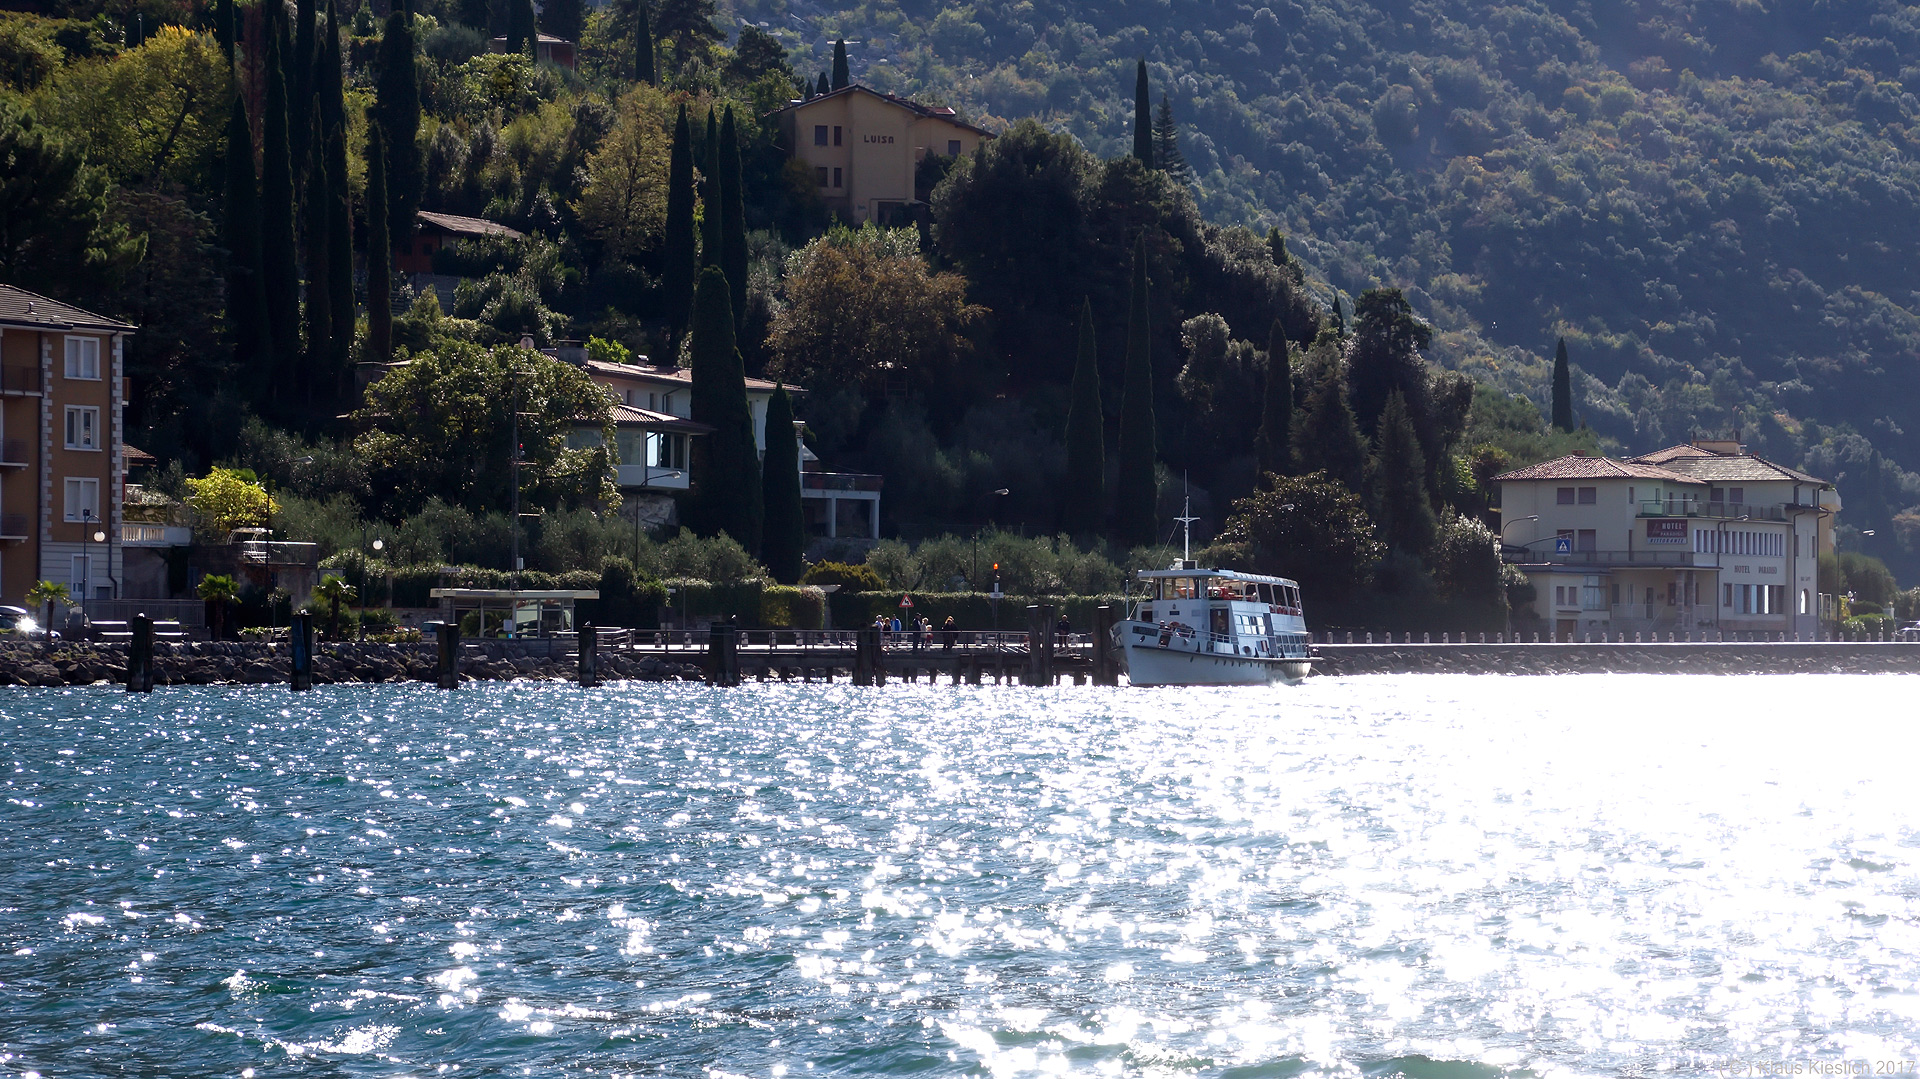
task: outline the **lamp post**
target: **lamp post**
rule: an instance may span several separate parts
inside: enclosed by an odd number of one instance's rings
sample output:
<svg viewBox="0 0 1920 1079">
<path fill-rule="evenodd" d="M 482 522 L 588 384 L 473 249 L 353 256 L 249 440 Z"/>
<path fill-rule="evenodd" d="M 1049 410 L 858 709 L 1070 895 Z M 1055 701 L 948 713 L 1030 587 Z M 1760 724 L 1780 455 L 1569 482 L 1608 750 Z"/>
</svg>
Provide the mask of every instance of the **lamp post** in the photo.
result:
<svg viewBox="0 0 1920 1079">
<path fill-rule="evenodd" d="M 93 524 L 96 519 L 92 508 L 83 508 L 81 514 L 83 529 L 83 569 L 81 582 L 81 606 L 84 613 L 87 608 L 91 590 L 91 564 L 90 543 L 94 534 Z"/>
</svg>

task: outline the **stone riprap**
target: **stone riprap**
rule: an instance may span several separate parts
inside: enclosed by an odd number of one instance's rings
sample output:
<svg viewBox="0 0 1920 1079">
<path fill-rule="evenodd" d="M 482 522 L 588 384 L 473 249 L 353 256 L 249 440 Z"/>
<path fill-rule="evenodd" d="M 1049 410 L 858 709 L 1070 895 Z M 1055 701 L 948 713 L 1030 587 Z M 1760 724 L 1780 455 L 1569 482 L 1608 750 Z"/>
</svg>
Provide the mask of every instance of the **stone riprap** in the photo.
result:
<svg viewBox="0 0 1920 1079">
<path fill-rule="evenodd" d="M 1455 673 L 1531 675 L 1585 673 L 1757 674 L 1778 673 L 1920 673 L 1920 643 L 1813 642 L 1737 643 L 1719 643 L 1334 644 L 1314 645 L 1316 675 Z"/>
<path fill-rule="evenodd" d="M 177 644 L 156 641 L 154 652 L 154 685 L 283 684 L 289 682 L 289 657 L 286 643 L 248 642 L 204 642 Z M 55 642 L 51 645 L 23 642 L 0 647 L 0 685 L 55 687 L 125 681 L 128 646 L 118 643 Z M 434 645 L 354 643 L 316 644 L 313 671 L 315 684 L 434 681 Z M 542 641 L 482 641 L 463 643 L 460 664 L 462 680 L 575 680 L 576 658 L 562 646 Z M 702 680 L 700 656 L 672 659 L 602 650 L 598 658 L 602 680 Z"/>
</svg>

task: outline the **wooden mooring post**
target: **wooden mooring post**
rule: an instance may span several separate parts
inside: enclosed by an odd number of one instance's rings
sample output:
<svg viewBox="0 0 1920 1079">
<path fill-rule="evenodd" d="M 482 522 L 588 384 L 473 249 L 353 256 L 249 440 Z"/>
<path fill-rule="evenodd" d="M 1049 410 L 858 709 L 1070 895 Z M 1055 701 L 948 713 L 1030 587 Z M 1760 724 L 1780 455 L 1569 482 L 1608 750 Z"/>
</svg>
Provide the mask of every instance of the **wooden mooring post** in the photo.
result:
<svg viewBox="0 0 1920 1079">
<path fill-rule="evenodd" d="M 732 625 L 714 624 L 709 631 L 707 671 L 711 685 L 736 686 L 741 682 L 741 669 L 738 650 L 738 632 Z"/>
<path fill-rule="evenodd" d="M 578 684 L 583 688 L 592 688 L 599 685 L 597 662 L 597 628 L 591 621 L 581 625 L 578 634 L 578 661 L 577 668 Z"/>
<path fill-rule="evenodd" d="M 1092 674 L 1092 684 L 1103 686 L 1118 686 L 1118 662 L 1113 650 L 1112 631 L 1116 623 L 1115 611 L 1110 605 L 1102 605 L 1095 608 L 1091 642 Z"/>
<path fill-rule="evenodd" d="M 289 636 L 290 662 L 290 685 L 292 691 L 306 691 L 312 688 L 313 645 L 312 624 L 312 614 L 305 612 L 298 612 L 292 615 Z"/>
<path fill-rule="evenodd" d="M 152 691 L 154 682 L 153 669 L 154 634 L 152 619 L 144 613 L 137 613 L 132 620 L 128 654 L 127 687 L 129 693 L 148 693 Z"/>
<path fill-rule="evenodd" d="M 460 644 L 460 630 L 457 622 L 432 622 L 438 646 L 436 660 L 436 685 L 442 690 L 452 690 L 458 688 L 460 675 L 458 667 Z"/>
<path fill-rule="evenodd" d="M 1027 608 L 1028 640 L 1028 653 L 1022 680 L 1023 684 L 1031 686 L 1051 686 L 1054 682 L 1054 642 L 1053 627 L 1055 606 L 1051 604 L 1031 605 Z"/>
</svg>

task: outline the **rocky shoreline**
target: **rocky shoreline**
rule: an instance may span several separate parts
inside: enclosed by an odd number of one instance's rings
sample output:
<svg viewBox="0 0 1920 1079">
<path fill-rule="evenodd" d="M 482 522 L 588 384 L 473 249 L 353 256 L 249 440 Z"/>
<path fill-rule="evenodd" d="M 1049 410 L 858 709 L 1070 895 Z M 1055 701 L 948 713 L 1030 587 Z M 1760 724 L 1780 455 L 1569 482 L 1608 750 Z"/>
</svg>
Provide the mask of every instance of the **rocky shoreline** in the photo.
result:
<svg viewBox="0 0 1920 1079">
<path fill-rule="evenodd" d="M 154 685 L 287 684 L 291 677 L 287 645 L 253 642 L 155 643 Z M 116 643 L 58 642 L 48 645 L 25 643 L 0 650 L 0 685 L 48 687 L 125 682 L 128 646 Z M 316 644 L 313 669 L 314 684 L 435 681 L 435 653 L 432 645 L 359 643 Z M 575 681 L 577 662 L 570 654 L 549 650 L 545 642 L 480 642 L 464 644 L 459 666 L 463 681 L 545 680 Z M 606 651 L 597 656 L 602 680 L 667 681 L 703 681 L 705 677 L 697 654 L 684 661 Z"/>
</svg>

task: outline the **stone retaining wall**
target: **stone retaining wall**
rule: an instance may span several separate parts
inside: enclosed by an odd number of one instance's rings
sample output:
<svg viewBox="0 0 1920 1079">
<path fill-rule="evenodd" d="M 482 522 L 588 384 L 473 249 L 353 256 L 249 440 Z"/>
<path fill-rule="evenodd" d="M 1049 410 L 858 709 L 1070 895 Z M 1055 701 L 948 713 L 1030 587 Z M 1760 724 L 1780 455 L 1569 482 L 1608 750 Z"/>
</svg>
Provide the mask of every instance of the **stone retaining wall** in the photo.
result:
<svg viewBox="0 0 1920 1079">
<path fill-rule="evenodd" d="M 1920 645 L 1905 643 L 1781 642 L 1773 643 L 1705 643 L 1436 644 L 1314 645 L 1316 674 L 1486 673 L 1526 675 L 1570 673 L 1688 673 L 1692 674 L 1779 673 L 1920 673 Z"/>
</svg>

